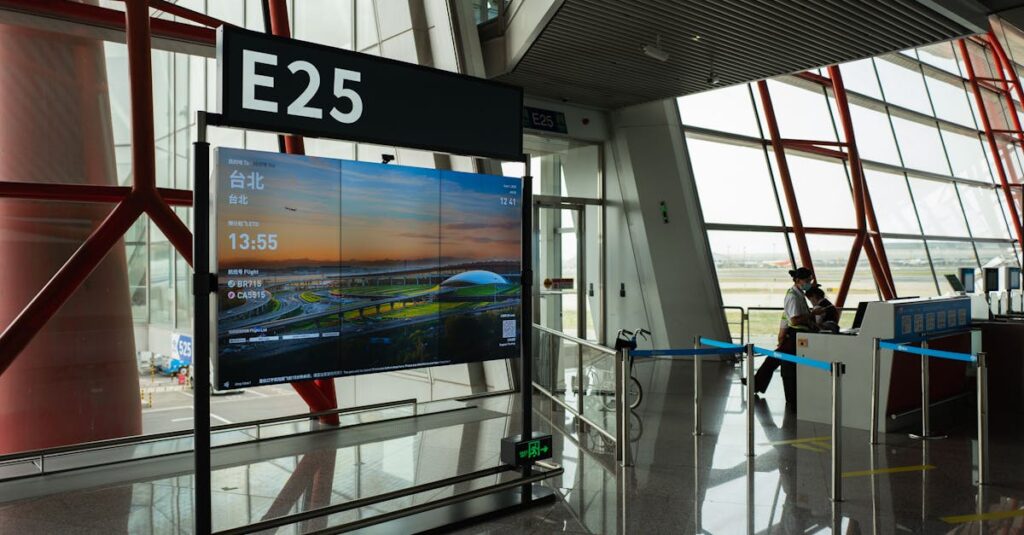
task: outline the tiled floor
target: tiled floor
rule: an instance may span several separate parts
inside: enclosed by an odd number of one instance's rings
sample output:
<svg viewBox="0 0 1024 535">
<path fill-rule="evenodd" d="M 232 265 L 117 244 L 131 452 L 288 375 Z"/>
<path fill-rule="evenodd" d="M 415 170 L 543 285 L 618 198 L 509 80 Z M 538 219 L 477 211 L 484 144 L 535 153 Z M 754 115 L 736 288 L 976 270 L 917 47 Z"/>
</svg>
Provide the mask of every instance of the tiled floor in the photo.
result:
<svg viewBox="0 0 1024 535">
<path fill-rule="evenodd" d="M 785 410 L 780 381 L 754 403 L 756 456 L 751 460 L 745 455 L 746 403 L 736 369 L 726 363 L 708 363 L 704 369 L 704 436 L 692 437 L 692 365 L 685 361 L 644 363 L 638 370 L 646 395 L 635 416 L 643 430 L 632 444 L 634 467 L 617 468 L 613 450 L 596 430 L 579 430 L 562 409 L 538 396 L 535 402 L 535 429 L 554 431 L 556 458 L 566 473 L 549 483 L 560 492 L 556 502 L 455 529 L 459 534 L 532 533 L 958 533 L 1018 533 L 1024 530 L 1024 431 L 1019 415 L 991 417 L 992 486 L 974 486 L 974 422 L 968 402 L 954 422 L 934 422 L 951 436 L 947 440 L 921 443 L 895 433 L 884 436 L 884 444 L 869 448 L 867 433 L 847 428 L 843 434 L 843 501 L 835 505 L 829 500 L 831 449 L 828 426 L 802 421 Z M 515 396 L 474 400 L 482 409 L 457 422 L 436 415 L 413 432 L 384 433 L 356 447 L 321 439 L 304 452 L 285 455 L 264 449 L 262 459 L 233 462 L 226 457 L 214 472 L 215 528 L 222 529 L 313 507 L 344 502 L 497 464 L 499 438 L 519 431 Z M 185 465 L 177 475 L 131 479 L 97 488 L 62 490 L 0 504 L 0 533 L 191 533 L 191 477 Z M 324 521 L 283 528 L 277 533 L 303 533 L 452 494 L 447 488 L 341 514 Z M 612 416 L 596 398 L 587 402 L 588 414 Z M 457 492 L 496 482 L 498 477 L 459 486 Z M 872 469 L 889 471 L 875 475 L 863 473 Z"/>
</svg>

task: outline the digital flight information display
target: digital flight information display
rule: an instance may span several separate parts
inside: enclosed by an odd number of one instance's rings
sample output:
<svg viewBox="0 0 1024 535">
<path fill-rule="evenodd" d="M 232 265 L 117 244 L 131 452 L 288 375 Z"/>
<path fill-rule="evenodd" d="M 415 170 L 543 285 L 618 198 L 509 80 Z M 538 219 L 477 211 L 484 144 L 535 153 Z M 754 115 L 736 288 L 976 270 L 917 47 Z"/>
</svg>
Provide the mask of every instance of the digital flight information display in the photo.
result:
<svg viewBox="0 0 1024 535">
<path fill-rule="evenodd" d="M 215 380 L 222 389 L 514 357 L 519 357 L 521 246 L 521 179 L 498 176 L 225 148 L 215 151 L 214 248 L 218 275 Z"/>
</svg>

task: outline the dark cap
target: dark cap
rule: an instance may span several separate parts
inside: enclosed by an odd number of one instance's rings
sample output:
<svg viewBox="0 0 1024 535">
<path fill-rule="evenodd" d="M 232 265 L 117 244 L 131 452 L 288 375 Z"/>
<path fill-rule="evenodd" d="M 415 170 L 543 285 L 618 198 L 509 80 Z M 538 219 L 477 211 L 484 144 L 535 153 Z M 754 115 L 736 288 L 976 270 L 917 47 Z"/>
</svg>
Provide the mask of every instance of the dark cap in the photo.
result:
<svg viewBox="0 0 1024 535">
<path fill-rule="evenodd" d="M 795 279 L 809 279 L 813 277 L 813 271 L 805 267 L 800 267 L 794 270 L 788 270 L 791 277 Z"/>
</svg>

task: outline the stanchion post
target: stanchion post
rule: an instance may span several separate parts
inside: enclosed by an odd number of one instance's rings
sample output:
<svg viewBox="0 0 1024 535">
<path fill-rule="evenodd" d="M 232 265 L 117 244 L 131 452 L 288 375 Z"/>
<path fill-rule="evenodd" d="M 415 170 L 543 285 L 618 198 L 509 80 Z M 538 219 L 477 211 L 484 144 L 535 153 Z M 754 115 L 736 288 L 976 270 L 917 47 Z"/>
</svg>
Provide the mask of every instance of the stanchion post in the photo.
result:
<svg viewBox="0 0 1024 535">
<path fill-rule="evenodd" d="M 842 424 L 841 418 L 842 408 L 842 376 L 846 370 L 842 362 L 831 362 L 832 388 L 832 431 L 831 435 L 832 445 L 832 502 L 842 501 Z"/>
<path fill-rule="evenodd" d="M 630 410 L 628 397 L 629 385 L 631 375 L 630 371 L 630 349 L 624 348 L 621 352 L 622 355 L 620 367 L 620 393 L 618 409 L 621 415 L 619 434 L 616 440 L 621 442 L 621 450 L 622 458 L 620 462 L 621 466 L 631 466 L 630 441 Z"/>
<path fill-rule="evenodd" d="M 745 360 L 746 376 L 747 406 L 747 457 L 754 457 L 754 414 L 753 410 L 755 389 L 754 380 L 754 344 L 747 344 Z"/>
<path fill-rule="evenodd" d="M 879 408 L 880 359 L 880 342 L 878 338 L 873 338 L 872 367 L 872 379 L 870 425 L 870 444 L 874 445 L 878 444 Z"/>
<path fill-rule="evenodd" d="M 694 354 L 694 396 L 693 400 L 694 406 L 694 422 L 693 433 L 696 437 L 702 434 L 702 425 L 701 418 L 702 408 L 701 403 L 702 391 L 702 363 L 699 355 Z M 700 340 L 700 335 L 694 337 L 694 349 L 698 349 L 701 347 Z"/>
<path fill-rule="evenodd" d="M 987 471 L 988 415 L 987 370 L 986 353 L 982 352 L 977 354 L 977 402 L 978 436 L 977 441 L 978 449 L 977 454 L 978 476 L 978 483 L 979 487 L 988 483 Z"/>
<path fill-rule="evenodd" d="M 921 355 L 921 398 L 922 404 L 921 411 L 922 420 L 921 437 L 927 439 L 930 435 L 930 400 L 929 369 L 929 356 Z M 921 342 L 922 349 L 928 349 L 928 343 L 927 340 Z"/>
<path fill-rule="evenodd" d="M 625 392 L 623 376 L 623 370 L 624 350 L 618 348 L 615 355 L 615 403 L 616 413 L 615 417 L 616 427 L 616 460 L 619 462 L 620 466 L 624 466 L 623 443 L 622 435 L 624 427 L 623 421 L 625 417 L 625 401 L 624 403 Z"/>
</svg>

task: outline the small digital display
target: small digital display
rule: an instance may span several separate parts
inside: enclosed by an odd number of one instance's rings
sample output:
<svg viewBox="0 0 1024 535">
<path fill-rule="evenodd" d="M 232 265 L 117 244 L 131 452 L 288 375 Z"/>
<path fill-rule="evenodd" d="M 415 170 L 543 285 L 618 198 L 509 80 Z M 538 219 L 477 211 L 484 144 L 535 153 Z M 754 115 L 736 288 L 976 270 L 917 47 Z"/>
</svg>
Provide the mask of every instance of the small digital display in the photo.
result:
<svg viewBox="0 0 1024 535">
<path fill-rule="evenodd" d="M 985 280 L 985 292 L 995 292 L 999 291 L 999 270 L 996 268 L 985 268 L 984 272 Z"/>
<path fill-rule="evenodd" d="M 975 272 L 973 268 L 964 268 L 960 270 L 960 279 L 964 290 L 963 291 L 967 293 L 974 293 L 976 285 L 975 282 Z"/>
</svg>

